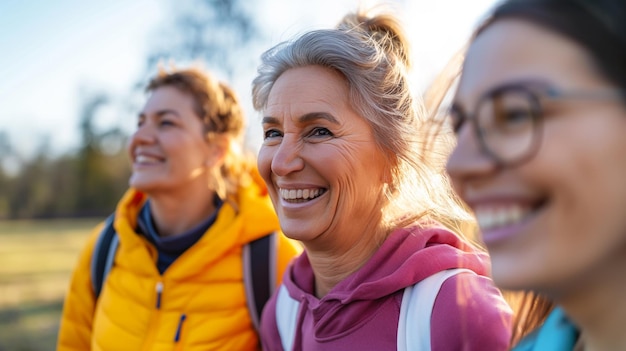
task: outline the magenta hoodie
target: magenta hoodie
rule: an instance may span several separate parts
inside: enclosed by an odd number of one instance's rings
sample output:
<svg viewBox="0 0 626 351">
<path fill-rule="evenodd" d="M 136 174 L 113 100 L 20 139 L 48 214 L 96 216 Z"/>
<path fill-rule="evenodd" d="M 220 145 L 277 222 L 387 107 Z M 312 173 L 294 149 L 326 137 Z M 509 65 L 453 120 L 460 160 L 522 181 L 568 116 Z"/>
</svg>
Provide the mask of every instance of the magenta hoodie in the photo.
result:
<svg viewBox="0 0 626 351">
<path fill-rule="evenodd" d="M 285 273 L 283 283 L 292 298 L 300 302 L 293 351 L 370 350 L 374 351 L 396 350 L 398 325 L 403 289 L 414 284 L 435 273 L 449 268 L 466 268 L 478 274 L 466 273 L 457 274 L 445 281 L 435 301 L 431 318 L 431 345 L 433 351 L 473 350 L 488 351 L 508 350 L 511 326 L 511 310 L 488 276 L 490 269 L 488 255 L 478 251 L 447 230 L 439 228 L 422 228 L 416 227 L 394 231 L 365 265 L 342 281 L 320 300 L 314 296 L 314 279 L 312 270 L 306 253 L 295 259 Z M 277 294 L 273 295 L 263 311 L 261 326 L 261 337 L 264 351 L 283 351 L 275 318 Z"/>
</svg>

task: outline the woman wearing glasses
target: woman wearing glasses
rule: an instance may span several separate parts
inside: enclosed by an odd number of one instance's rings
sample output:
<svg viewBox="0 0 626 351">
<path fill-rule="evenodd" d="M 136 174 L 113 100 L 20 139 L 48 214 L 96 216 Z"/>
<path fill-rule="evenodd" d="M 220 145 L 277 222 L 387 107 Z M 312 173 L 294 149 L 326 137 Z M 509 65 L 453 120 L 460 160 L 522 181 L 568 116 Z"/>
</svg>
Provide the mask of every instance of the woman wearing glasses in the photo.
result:
<svg viewBox="0 0 626 351">
<path fill-rule="evenodd" d="M 454 100 L 451 116 L 458 143 L 448 162 L 447 169 L 459 194 L 473 210 L 478 220 L 484 240 L 492 259 L 494 280 L 501 288 L 527 291 L 524 308 L 514 333 L 523 335 L 532 327 L 539 327 L 518 344 L 516 350 L 626 350 L 626 214 L 626 99 L 626 3 L 620 0 L 509 0 L 499 5 L 488 20 L 478 30 L 470 46 Z"/>
</svg>

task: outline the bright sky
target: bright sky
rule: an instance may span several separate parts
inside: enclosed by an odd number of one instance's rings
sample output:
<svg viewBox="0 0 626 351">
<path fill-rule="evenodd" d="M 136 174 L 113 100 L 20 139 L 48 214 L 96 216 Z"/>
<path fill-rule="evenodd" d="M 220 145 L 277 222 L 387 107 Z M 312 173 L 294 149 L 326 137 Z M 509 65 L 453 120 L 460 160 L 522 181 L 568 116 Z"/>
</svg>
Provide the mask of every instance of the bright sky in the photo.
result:
<svg viewBox="0 0 626 351">
<path fill-rule="evenodd" d="M 31 153 L 44 135 L 49 134 L 51 147 L 57 153 L 76 146 L 78 139 L 79 98 L 81 89 L 101 89 L 118 97 L 128 94 L 141 73 L 150 44 L 150 39 L 165 22 L 169 3 L 165 0 L 54 0 L 1 0 L 0 6 L 0 131 L 8 131 L 13 145 L 23 154 Z M 425 84 L 456 50 L 464 43 L 479 20 L 493 4 L 495 0 L 388 0 L 405 15 L 403 19 L 412 38 L 416 64 L 421 86 Z M 354 9 L 360 3 L 371 5 L 382 1 L 346 0 L 293 0 L 257 0 L 264 3 L 257 15 L 270 30 L 272 45 L 307 30 L 333 26 L 345 13 Z M 118 124 L 125 128 L 134 125 L 135 115 L 128 112 L 111 111 L 103 125 Z M 242 84 L 234 84 L 247 110 L 251 111 L 249 82 L 253 79 L 254 70 L 250 70 L 250 77 Z M 256 115 L 252 115 L 250 125 L 256 124 Z"/>
</svg>

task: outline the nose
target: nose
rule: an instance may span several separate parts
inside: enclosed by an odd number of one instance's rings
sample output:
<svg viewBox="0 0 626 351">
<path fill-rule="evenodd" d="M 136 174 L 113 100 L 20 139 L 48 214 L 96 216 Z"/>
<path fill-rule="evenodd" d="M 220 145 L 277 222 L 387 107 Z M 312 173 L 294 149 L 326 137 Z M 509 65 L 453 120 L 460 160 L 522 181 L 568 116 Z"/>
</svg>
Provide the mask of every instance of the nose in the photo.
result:
<svg viewBox="0 0 626 351">
<path fill-rule="evenodd" d="M 131 137 L 131 144 L 148 144 L 154 142 L 155 138 L 155 132 L 153 127 L 148 123 L 144 122 L 144 123 L 138 126 L 136 130 Z"/>
<path fill-rule="evenodd" d="M 457 133 L 457 143 L 449 157 L 446 166 L 446 170 L 450 177 L 457 191 L 462 187 L 464 182 L 474 178 L 479 178 L 487 175 L 497 169 L 495 162 L 483 151 L 477 136 L 470 124 L 466 122 Z"/>
<path fill-rule="evenodd" d="M 135 148 L 142 145 L 148 145 L 155 142 L 156 138 L 154 128 L 150 127 L 147 123 L 143 123 L 137 127 L 137 129 L 131 136 L 128 142 L 127 147 L 127 151 L 132 159 Z"/>
<path fill-rule="evenodd" d="M 301 171 L 304 167 L 304 161 L 301 154 L 302 152 L 303 145 L 296 140 L 296 138 L 289 135 L 284 135 L 280 144 L 276 146 L 276 150 L 272 158 L 271 165 L 272 172 L 279 176 L 284 176 L 294 172 Z"/>
</svg>

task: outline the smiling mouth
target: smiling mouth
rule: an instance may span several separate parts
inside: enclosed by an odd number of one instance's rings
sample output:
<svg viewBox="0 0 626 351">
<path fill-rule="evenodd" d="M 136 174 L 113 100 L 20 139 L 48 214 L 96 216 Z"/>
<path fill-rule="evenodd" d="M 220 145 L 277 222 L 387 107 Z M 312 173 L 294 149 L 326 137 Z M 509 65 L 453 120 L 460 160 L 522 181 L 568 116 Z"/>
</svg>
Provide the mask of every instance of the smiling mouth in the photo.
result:
<svg viewBox="0 0 626 351">
<path fill-rule="evenodd" d="M 313 189 L 279 189 L 279 193 L 282 199 L 288 202 L 295 203 L 304 202 L 312 200 L 322 195 L 326 192 L 326 188 L 315 188 Z"/>
<path fill-rule="evenodd" d="M 143 155 L 137 155 L 135 158 L 135 163 L 144 164 L 158 163 L 162 162 L 162 160 L 158 158 L 153 156 Z"/>
<path fill-rule="evenodd" d="M 514 225 L 521 222 L 537 211 L 539 207 L 541 207 L 545 204 L 542 202 L 534 206 L 522 205 L 516 204 L 492 206 L 481 206 L 474 209 L 474 213 L 481 231 L 487 231 Z"/>
</svg>

